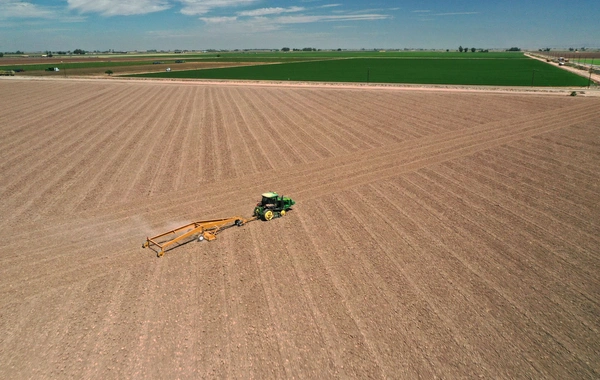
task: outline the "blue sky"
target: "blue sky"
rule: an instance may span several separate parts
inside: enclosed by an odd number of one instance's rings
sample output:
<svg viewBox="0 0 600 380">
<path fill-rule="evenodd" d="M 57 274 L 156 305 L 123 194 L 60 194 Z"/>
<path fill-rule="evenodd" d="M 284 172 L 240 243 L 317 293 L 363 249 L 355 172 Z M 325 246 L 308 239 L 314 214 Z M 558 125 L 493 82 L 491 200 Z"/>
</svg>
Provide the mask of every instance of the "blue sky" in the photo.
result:
<svg viewBox="0 0 600 380">
<path fill-rule="evenodd" d="M 85 50 L 209 49 L 280 48 L 286 46 L 292 48 L 400 48 L 457 49 L 459 45 L 480 48 L 505 48 L 515 46 L 531 49 L 546 47 L 600 47 L 600 0 L 546 0 L 477 1 L 461 0 L 404 1 L 378 0 L 369 1 L 303 0 L 288 1 L 270 0 L 66 0 L 60 1 L 0 0 L 0 51 Z"/>
</svg>

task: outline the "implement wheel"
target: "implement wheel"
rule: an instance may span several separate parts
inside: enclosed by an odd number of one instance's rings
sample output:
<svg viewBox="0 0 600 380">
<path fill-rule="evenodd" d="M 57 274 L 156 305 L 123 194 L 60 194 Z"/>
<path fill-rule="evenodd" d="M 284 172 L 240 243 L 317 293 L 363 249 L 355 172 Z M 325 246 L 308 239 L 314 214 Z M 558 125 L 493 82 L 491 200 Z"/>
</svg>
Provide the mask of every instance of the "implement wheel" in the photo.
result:
<svg viewBox="0 0 600 380">
<path fill-rule="evenodd" d="M 272 210 L 268 210 L 263 214 L 264 220 L 269 221 L 274 218 L 274 214 Z"/>
</svg>

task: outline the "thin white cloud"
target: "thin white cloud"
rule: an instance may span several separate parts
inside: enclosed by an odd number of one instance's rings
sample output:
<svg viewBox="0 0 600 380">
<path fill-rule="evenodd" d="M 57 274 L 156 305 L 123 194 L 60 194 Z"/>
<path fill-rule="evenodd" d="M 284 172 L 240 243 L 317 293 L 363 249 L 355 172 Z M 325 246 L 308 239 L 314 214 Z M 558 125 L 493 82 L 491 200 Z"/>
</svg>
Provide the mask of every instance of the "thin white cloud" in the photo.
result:
<svg viewBox="0 0 600 380">
<path fill-rule="evenodd" d="M 48 19 L 57 18 L 58 14 L 56 10 L 52 8 L 42 6 L 28 2 L 17 0 L 0 0 L 0 19 L 19 18 L 44 18 Z"/>
<path fill-rule="evenodd" d="M 447 16 L 464 15 L 469 15 L 478 14 L 481 12 L 450 12 L 448 13 L 437 13 L 432 15 L 437 16 Z"/>
<path fill-rule="evenodd" d="M 325 8 L 338 7 L 342 5 L 343 4 L 327 4 L 325 5 L 319 6 L 319 8 Z"/>
<path fill-rule="evenodd" d="M 105 16 L 132 15 L 145 14 L 162 11 L 170 8 L 171 4 L 165 0 L 130 0 L 126 1 L 118 0 L 68 0 L 68 6 L 70 10 L 75 10 L 84 13 L 98 13 Z"/>
<path fill-rule="evenodd" d="M 391 16 L 380 14 L 360 14 L 356 15 L 303 15 L 283 16 L 274 18 L 273 21 L 280 24 L 296 24 L 303 23 L 326 22 L 355 21 L 381 20 L 391 18 Z"/>
<path fill-rule="evenodd" d="M 247 11 L 238 12 L 237 14 L 240 16 L 245 16 L 254 17 L 261 16 L 278 14 L 299 12 L 305 10 L 305 8 L 301 7 L 294 6 L 287 8 L 276 7 L 270 8 L 264 8 Z"/>
<path fill-rule="evenodd" d="M 204 33 L 215 33 L 219 35 L 231 35 L 236 36 L 257 33 L 272 32 L 281 29 L 281 25 L 274 23 L 271 18 L 263 17 L 255 17 L 247 19 L 242 19 L 235 17 L 201 17 L 200 19 L 210 26 Z"/>
<path fill-rule="evenodd" d="M 237 16 L 232 16 L 230 17 L 200 17 L 201 20 L 209 24 L 214 24 L 229 23 L 233 22 L 237 20 Z"/>
<path fill-rule="evenodd" d="M 412 13 L 428 13 L 432 11 L 429 10 L 413 10 Z"/>
<path fill-rule="evenodd" d="M 203 15 L 208 13 L 212 10 L 218 8 L 231 8 L 251 5 L 256 3 L 261 0 L 178 0 L 182 5 L 181 13 L 185 15 Z"/>
</svg>

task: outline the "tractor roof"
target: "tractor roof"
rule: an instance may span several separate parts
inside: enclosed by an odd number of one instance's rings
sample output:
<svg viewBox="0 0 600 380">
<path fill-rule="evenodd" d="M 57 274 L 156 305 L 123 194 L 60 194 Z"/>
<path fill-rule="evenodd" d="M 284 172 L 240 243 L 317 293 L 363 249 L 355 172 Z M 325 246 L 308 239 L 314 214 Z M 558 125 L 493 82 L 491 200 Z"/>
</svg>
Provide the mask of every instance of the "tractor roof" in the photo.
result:
<svg viewBox="0 0 600 380">
<path fill-rule="evenodd" d="M 266 192 L 268 193 L 263 193 L 262 196 L 268 198 L 274 198 L 278 196 L 278 194 L 274 192 Z"/>
</svg>

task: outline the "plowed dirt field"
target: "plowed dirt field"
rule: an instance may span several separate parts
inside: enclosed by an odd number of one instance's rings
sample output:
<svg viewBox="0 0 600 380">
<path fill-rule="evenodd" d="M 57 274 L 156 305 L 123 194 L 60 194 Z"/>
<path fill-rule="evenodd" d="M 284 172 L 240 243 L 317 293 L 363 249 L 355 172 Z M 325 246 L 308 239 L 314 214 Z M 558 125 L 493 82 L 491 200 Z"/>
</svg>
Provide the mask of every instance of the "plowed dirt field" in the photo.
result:
<svg viewBox="0 0 600 380">
<path fill-rule="evenodd" d="M 190 379 L 206 377 L 250 378 L 599 378 L 600 372 L 600 102 L 597 98 L 520 94 L 419 91 L 392 89 L 212 85 L 208 84 L 64 80 L 46 81 L 0 80 L 0 241 L 0 378 L 123 378 Z M 237 215 L 249 216 L 261 193 L 273 190 L 297 200 L 293 211 L 282 218 L 224 231 L 216 241 L 186 244 L 157 258 L 154 251 L 140 248 L 146 237 L 194 220 Z"/>
</svg>

